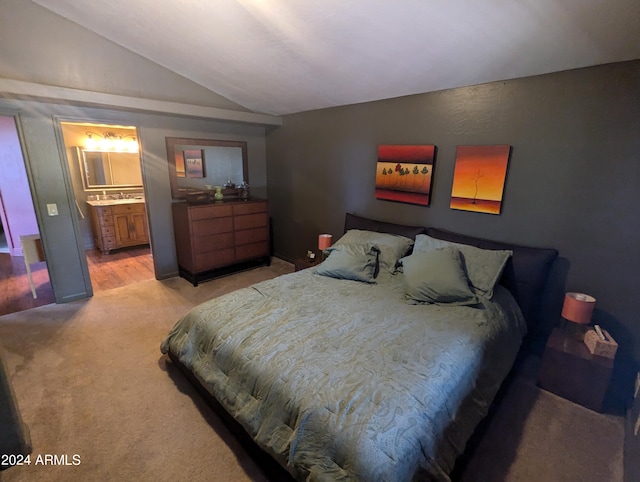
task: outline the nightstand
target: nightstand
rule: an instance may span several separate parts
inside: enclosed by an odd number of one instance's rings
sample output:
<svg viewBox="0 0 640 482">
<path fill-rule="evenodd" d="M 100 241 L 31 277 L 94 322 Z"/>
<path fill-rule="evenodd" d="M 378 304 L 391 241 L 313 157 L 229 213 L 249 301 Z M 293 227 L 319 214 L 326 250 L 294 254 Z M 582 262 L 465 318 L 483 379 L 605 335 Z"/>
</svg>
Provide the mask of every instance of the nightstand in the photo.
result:
<svg viewBox="0 0 640 482">
<path fill-rule="evenodd" d="M 568 333 L 556 327 L 551 334 L 547 342 L 538 373 L 538 386 L 562 397 L 596 411 L 602 411 L 604 398 L 608 388 L 614 361 L 613 359 L 592 355 L 589 351 L 582 338 L 574 332 Z"/>
<path fill-rule="evenodd" d="M 299 271 L 305 269 L 319 265 L 321 261 L 320 261 L 317 256 L 314 260 L 310 260 L 307 256 L 303 258 L 299 258 L 294 260 L 294 263 L 295 271 Z"/>
</svg>

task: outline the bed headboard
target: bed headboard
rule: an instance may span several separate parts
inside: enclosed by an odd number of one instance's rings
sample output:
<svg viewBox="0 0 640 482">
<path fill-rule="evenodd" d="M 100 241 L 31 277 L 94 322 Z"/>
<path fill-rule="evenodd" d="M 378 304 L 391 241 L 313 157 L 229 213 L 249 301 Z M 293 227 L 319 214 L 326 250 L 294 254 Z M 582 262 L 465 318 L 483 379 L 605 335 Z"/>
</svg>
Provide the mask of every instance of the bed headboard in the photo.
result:
<svg viewBox="0 0 640 482">
<path fill-rule="evenodd" d="M 427 230 L 426 228 L 419 226 L 410 226 L 374 220 L 349 213 L 347 213 L 345 217 L 345 226 L 344 230 L 345 234 L 349 229 L 354 229 L 394 234 L 404 236 L 415 240 L 416 235 L 421 234 L 426 234 Z"/>
<path fill-rule="evenodd" d="M 378 221 L 347 213 L 345 220 L 345 232 L 349 229 L 358 229 L 402 235 L 414 239 L 417 234 L 427 234 L 432 237 L 453 242 L 471 245 L 484 249 L 505 249 L 512 250 L 513 254 L 508 261 L 499 283 L 507 288 L 512 294 L 518 303 L 530 328 L 534 327 L 538 321 L 542 295 L 544 290 L 551 267 L 558 255 L 558 250 L 550 248 L 539 248 L 506 243 L 468 236 L 436 228 L 427 228 L 416 226 L 410 226 Z"/>
</svg>

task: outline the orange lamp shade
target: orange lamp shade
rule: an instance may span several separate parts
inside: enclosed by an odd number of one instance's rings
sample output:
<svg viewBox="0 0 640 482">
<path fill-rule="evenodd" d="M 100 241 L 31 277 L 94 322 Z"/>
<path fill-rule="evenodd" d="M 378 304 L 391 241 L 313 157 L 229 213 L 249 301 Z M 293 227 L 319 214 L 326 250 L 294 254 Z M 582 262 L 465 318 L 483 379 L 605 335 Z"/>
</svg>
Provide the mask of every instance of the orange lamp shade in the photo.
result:
<svg viewBox="0 0 640 482">
<path fill-rule="evenodd" d="M 562 311 L 562 317 L 570 321 L 581 324 L 588 324 L 591 320 L 592 315 L 595 305 L 596 300 L 594 297 L 581 293 L 570 292 L 565 294 L 565 298 Z"/>
<path fill-rule="evenodd" d="M 323 250 L 330 247 L 332 243 L 332 235 L 330 234 L 320 234 L 318 238 L 318 249 L 322 251 Z"/>
</svg>

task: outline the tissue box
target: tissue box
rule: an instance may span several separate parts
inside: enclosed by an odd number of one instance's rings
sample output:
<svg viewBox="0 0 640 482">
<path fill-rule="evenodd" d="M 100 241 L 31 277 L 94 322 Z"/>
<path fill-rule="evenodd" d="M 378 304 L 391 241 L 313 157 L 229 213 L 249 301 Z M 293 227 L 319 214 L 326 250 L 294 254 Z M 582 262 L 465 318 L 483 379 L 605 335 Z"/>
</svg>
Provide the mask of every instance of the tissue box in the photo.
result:
<svg viewBox="0 0 640 482">
<path fill-rule="evenodd" d="M 594 329 L 590 329 L 585 333 L 584 342 L 588 348 L 591 354 L 608 358 L 613 359 L 614 360 L 618 345 L 608 332 L 602 328 L 602 330 L 606 337 L 607 341 L 602 340 Z"/>
</svg>

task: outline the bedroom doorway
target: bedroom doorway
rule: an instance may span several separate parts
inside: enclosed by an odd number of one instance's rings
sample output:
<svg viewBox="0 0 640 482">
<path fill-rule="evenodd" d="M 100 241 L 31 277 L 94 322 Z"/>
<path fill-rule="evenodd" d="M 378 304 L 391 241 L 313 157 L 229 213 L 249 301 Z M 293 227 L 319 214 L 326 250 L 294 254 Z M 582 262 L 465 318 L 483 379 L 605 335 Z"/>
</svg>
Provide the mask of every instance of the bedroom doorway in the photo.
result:
<svg viewBox="0 0 640 482">
<path fill-rule="evenodd" d="M 98 292 L 156 278 L 150 244 L 144 184 L 142 174 L 142 162 L 139 150 L 137 127 L 96 122 L 72 122 L 62 121 L 60 124 L 70 176 L 93 292 Z"/>
<path fill-rule="evenodd" d="M 40 241 L 40 233 L 33 202 L 18 126 L 18 119 L 12 115 L 0 115 L 0 315 L 21 311 L 55 302 L 47 265 Z"/>
</svg>

